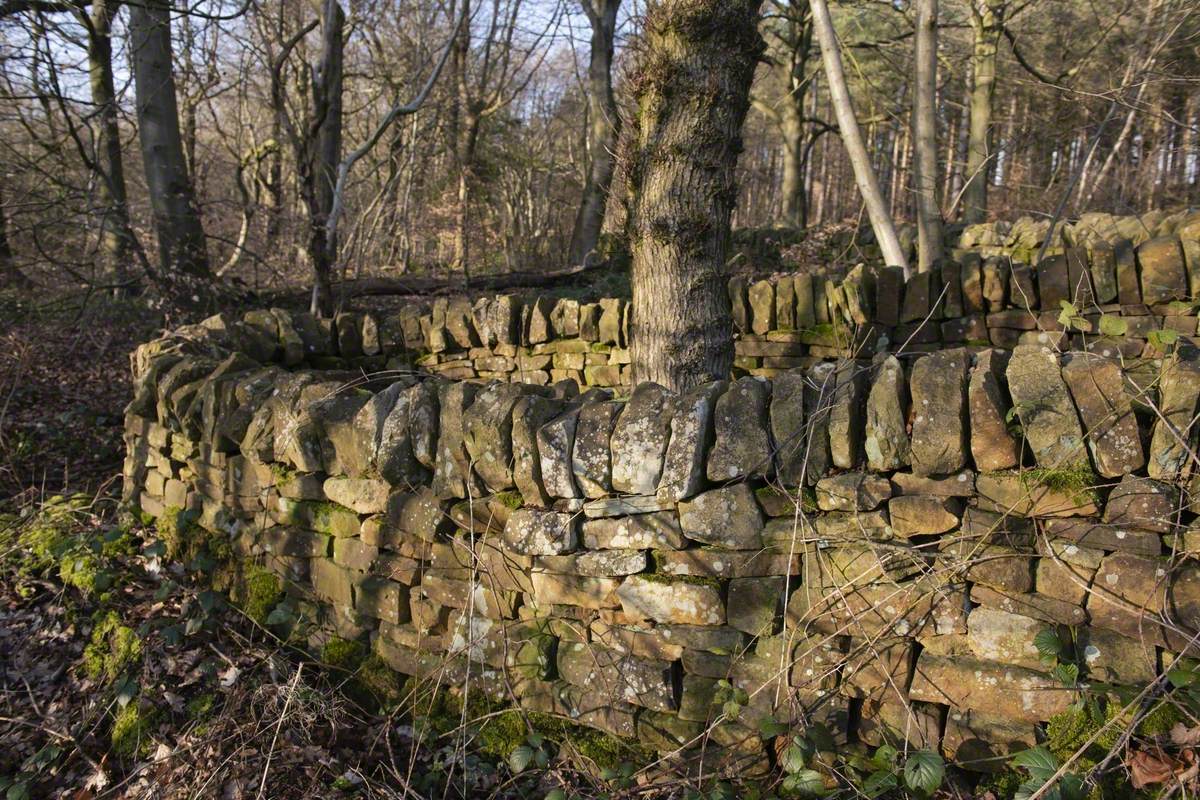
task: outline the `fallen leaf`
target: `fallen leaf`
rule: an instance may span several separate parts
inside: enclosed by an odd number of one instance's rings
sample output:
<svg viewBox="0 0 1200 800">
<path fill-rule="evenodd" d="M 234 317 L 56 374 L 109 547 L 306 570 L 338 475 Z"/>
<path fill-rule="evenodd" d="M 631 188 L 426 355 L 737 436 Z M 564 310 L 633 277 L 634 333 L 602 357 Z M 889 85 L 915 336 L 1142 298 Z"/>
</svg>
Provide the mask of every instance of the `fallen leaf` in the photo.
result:
<svg viewBox="0 0 1200 800">
<path fill-rule="evenodd" d="M 1200 745 L 1200 726 L 1189 728 L 1185 726 L 1182 722 L 1177 722 L 1170 731 L 1170 735 L 1172 743 L 1181 747 L 1186 747 Z"/>
</svg>

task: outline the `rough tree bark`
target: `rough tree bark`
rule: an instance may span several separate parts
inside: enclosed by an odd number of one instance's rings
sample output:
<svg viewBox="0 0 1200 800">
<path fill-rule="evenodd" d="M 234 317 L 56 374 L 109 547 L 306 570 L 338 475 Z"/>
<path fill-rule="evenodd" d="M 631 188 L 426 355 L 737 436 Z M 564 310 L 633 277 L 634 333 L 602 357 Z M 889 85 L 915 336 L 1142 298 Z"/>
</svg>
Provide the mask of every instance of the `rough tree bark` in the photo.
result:
<svg viewBox="0 0 1200 800">
<path fill-rule="evenodd" d="M 178 302 L 199 306 L 210 288 L 212 278 L 207 257 L 205 236 L 184 157 L 172 65 L 169 5 L 163 0 L 148 0 L 130 6 L 129 30 L 135 85 L 139 138 L 160 258 L 159 278 Z"/>
<path fill-rule="evenodd" d="M 971 0 L 970 15 L 973 34 L 973 49 L 971 61 L 972 81 L 969 106 L 969 126 L 965 172 L 967 182 L 963 191 L 963 221 L 970 225 L 986 222 L 987 212 L 988 172 L 991 155 L 989 140 L 995 91 L 998 42 L 1001 31 L 1003 4 L 1000 0 Z"/>
<path fill-rule="evenodd" d="M 112 66 L 111 28 L 119 3 L 114 0 L 93 0 L 88 20 L 88 61 L 90 88 L 97 124 L 97 149 L 95 201 L 100 214 L 100 249 L 107 274 L 111 276 L 117 286 L 116 293 L 124 293 L 130 280 L 129 262 L 132 254 L 132 234 L 128 213 L 125 179 Z"/>
<path fill-rule="evenodd" d="M 631 121 L 628 172 L 631 217 L 628 225 L 632 255 L 632 358 L 635 381 L 651 380 L 678 391 L 729 374 L 733 356 L 732 321 L 725 276 L 731 213 L 736 200 L 735 167 L 742 144 L 740 132 L 749 104 L 749 89 L 763 44 L 756 27 L 761 0 L 661 0 L 647 7 L 643 48 L 632 87 L 637 111 Z"/>
<path fill-rule="evenodd" d="M 581 4 L 589 19 L 592 31 L 587 90 L 588 112 L 588 153 L 590 164 L 572 234 L 569 255 L 571 265 L 582 265 L 587 255 L 595 249 L 603 225 L 609 190 L 615 168 L 615 152 L 620 124 L 618 108 L 614 97 L 611 74 L 617 13 L 621 0 L 581 0 Z"/>
<path fill-rule="evenodd" d="M 905 278 L 909 273 L 907 257 L 900 245 L 897 233 L 861 135 L 847 86 L 835 30 L 825 0 L 810 0 L 816 36 L 818 40 L 830 93 L 842 140 L 876 237 L 880 245 L 886 264 L 902 267 Z"/>
<path fill-rule="evenodd" d="M 916 24 L 913 125 L 914 133 L 914 183 L 918 223 L 918 272 L 927 272 L 942 259 L 943 252 L 941 211 L 937 200 L 936 82 L 937 62 L 937 30 L 938 0 L 916 0 Z"/>
<path fill-rule="evenodd" d="M 338 165 L 341 159 L 343 64 L 343 33 L 345 16 L 337 0 L 324 0 L 321 21 L 322 41 L 321 60 L 313 71 L 312 90 L 315 130 L 310 171 L 309 256 L 315 273 L 310 312 L 327 317 L 333 315 L 332 268 L 331 253 L 336 253 L 336 243 L 327 242 L 327 223 L 333 204 Z"/>
</svg>

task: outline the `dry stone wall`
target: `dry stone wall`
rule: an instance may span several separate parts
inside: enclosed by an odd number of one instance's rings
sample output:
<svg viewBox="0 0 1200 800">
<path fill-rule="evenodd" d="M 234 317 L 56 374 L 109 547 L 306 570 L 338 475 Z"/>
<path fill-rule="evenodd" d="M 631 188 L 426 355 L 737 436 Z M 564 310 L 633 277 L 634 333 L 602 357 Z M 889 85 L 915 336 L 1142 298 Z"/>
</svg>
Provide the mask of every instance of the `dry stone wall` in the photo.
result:
<svg viewBox="0 0 1200 800">
<path fill-rule="evenodd" d="M 1012 350 L 958 347 L 908 358 L 835 359 L 701 386 L 680 396 L 648 382 L 620 397 L 600 388 L 457 380 L 400 369 L 365 379 L 362 367 L 388 361 L 389 326 L 366 317 L 340 317 L 334 326 L 277 311 L 211 319 L 142 346 L 131 358 L 136 392 L 126 414 L 126 500 L 158 521 L 177 553 L 203 546 L 226 555 L 229 570 L 273 573 L 314 628 L 313 642 L 331 634 L 364 640 L 397 671 L 452 687 L 468 686 L 529 709 L 558 713 L 677 757 L 704 752 L 704 766 L 753 775 L 769 765 L 758 725 L 764 719 L 825 726 L 837 740 L 936 748 L 967 769 L 990 770 L 1043 736 L 1042 725 L 1072 704 L 1077 694 L 1041 660 L 1034 639 L 1047 628 L 1077 642 L 1086 679 L 1143 687 L 1195 644 L 1200 625 L 1200 576 L 1194 453 L 1200 353 L 1178 340 L 1161 359 L 1126 359 L 1020 343 Z"/>
</svg>

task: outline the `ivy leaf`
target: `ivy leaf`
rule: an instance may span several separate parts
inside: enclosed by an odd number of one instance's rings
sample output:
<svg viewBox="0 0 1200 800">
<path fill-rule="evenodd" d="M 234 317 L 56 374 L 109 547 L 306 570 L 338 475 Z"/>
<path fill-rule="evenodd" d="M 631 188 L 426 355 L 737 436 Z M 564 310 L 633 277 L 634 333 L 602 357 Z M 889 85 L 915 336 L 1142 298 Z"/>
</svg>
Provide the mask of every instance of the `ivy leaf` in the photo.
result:
<svg viewBox="0 0 1200 800">
<path fill-rule="evenodd" d="M 1078 316 L 1078 311 L 1072 303 L 1066 300 L 1060 300 L 1061 310 L 1056 322 L 1067 329 L 1071 328 L 1073 319 Z"/>
<path fill-rule="evenodd" d="M 941 785 L 945 774 L 945 764 L 941 756 L 929 750 L 920 750 L 911 754 L 905 763 L 904 772 L 905 782 L 911 790 L 930 794 Z"/>
<path fill-rule="evenodd" d="M 285 602 L 281 602 L 273 608 L 266 618 L 265 623 L 268 626 L 284 625 L 288 623 L 292 620 L 292 609 L 290 605 Z"/>
<path fill-rule="evenodd" d="M 525 770 L 529 765 L 533 759 L 535 750 L 527 745 L 522 745 L 515 748 L 510 754 L 507 760 L 510 768 L 514 773 L 519 773 Z"/>
<path fill-rule="evenodd" d="M 552 790 L 545 795 L 544 800 L 567 800 L 567 794 L 560 788 Z"/>
<path fill-rule="evenodd" d="M 1124 336 L 1128 330 L 1128 323 L 1123 319 L 1119 317 L 1111 315 L 1101 315 L 1099 322 L 1099 331 L 1102 335 L 1109 336 Z"/>
</svg>

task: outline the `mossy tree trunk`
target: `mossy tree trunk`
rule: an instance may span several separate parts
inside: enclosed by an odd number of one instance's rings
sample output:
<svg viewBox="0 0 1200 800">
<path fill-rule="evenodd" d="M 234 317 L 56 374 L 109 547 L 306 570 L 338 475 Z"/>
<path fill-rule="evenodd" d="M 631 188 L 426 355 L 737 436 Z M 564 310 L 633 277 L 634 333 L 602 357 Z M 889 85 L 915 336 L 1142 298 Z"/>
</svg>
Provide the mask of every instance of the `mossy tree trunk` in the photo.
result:
<svg viewBox="0 0 1200 800">
<path fill-rule="evenodd" d="M 763 46 L 757 27 L 761 0 L 659 0 L 647 9 L 643 47 L 633 84 L 637 111 L 630 125 L 627 172 L 630 200 L 629 236 L 632 255 L 632 357 L 635 381 L 654 381 L 679 391 L 729 374 L 733 357 L 732 322 L 725 275 L 731 215 L 736 199 L 735 168 L 742 145 L 740 132 L 749 104 L 749 89 Z"/>
</svg>

